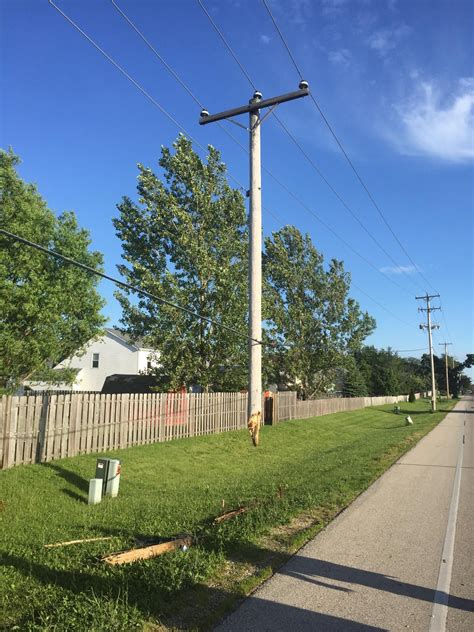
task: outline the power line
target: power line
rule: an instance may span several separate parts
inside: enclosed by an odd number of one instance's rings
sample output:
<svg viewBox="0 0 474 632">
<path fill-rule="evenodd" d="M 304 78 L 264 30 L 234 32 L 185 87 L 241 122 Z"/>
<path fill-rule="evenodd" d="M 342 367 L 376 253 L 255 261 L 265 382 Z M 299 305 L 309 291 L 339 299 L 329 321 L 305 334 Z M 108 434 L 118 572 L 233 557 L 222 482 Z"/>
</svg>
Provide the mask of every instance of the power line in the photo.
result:
<svg viewBox="0 0 474 632">
<path fill-rule="evenodd" d="M 427 348 L 418 348 L 420 349 L 396 350 L 393 352 L 397 353 L 405 353 L 412 352 L 425 351 L 429 349 Z"/>
<path fill-rule="evenodd" d="M 130 18 L 120 7 L 115 0 L 110 0 L 114 7 L 130 26 L 140 37 L 173 77 L 201 109 L 204 109 L 204 105 L 195 94 L 174 69 L 157 50 L 150 42 L 143 33 Z M 239 140 L 228 131 L 225 126 L 218 122 L 220 129 L 245 151 L 248 155 L 248 149 L 241 144 Z M 269 209 L 263 206 L 263 209 L 278 222 L 284 223 L 282 219 L 280 218 Z M 239 186 L 244 192 L 247 189 L 235 178 L 229 172 L 229 175 Z M 186 133 L 193 142 L 197 142 L 187 133 Z"/>
<path fill-rule="evenodd" d="M 311 92 L 310 98 L 320 114 L 326 126 L 330 132 L 344 156 L 347 162 L 372 203 L 399 246 L 402 250 L 420 276 L 428 285 L 434 289 L 430 282 L 421 271 L 418 266 L 413 260 L 393 229 L 364 181 L 353 163 L 337 135 L 323 111 L 313 94 Z M 262 0 L 265 7 L 278 33 L 283 44 L 286 49 L 295 68 L 300 78 L 303 78 L 301 70 L 296 62 L 284 37 L 270 9 L 266 0 Z"/>
<path fill-rule="evenodd" d="M 377 300 L 371 296 L 351 280 L 351 285 L 356 289 L 363 294 L 382 309 L 384 311 L 397 320 L 408 327 L 412 327 L 412 324 L 402 319 Z"/>
<path fill-rule="evenodd" d="M 204 109 L 204 105 L 174 69 L 149 41 L 143 33 L 123 10 L 120 8 L 115 0 L 111 0 L 112 4 L 153 53 L 176 80 L 185 90 L 199 107 Z M 408 324 L 389 310 L 378 301 L 370 296 L 365 291 L 353 284 L 356 288 L 393 317 L 406 324 Z M 219 122 L 217 122 L 220 128 L 243 150 L 248 154 L 249 150 Z M 226 39 L 218 28 L 216 23 L 209 14 L 202 2 L 199 3 L 224 42 L 227 45 Z M 288 190 L 271 171 L 264 167 L 264 169 L 279 185 Z M 252 82 L 240 62 L 239 66 L 243 70 L 245 75 L 253 86 Z M 334 231 L 328 227 L 328 228 L 336 237 L 340 239 L 339 235 Z M 309 211 L 317 220 L 323 222 L 320 218 L 310 211 Z M 363 258 L 368 264 L 374 267 L 369 261 Z M 395 283 L 399 287 L 404 290 L 405 288 Z M 232 56 L 236 59 L 236 55 L 232 52 Z M 358 252 L 354 250 L 358 257 L 360 256 Z M 376 271 L 380 272 L 378 268 L 375 267 Z M 348 243 L 347 247 L 352 248 Z M 298 200 L 301 205 L 303 203 Z"/>
<path fill-rule="evenodd" d="M 398 263 L 366 226 L 333 186 L 291 132 L 278 115 L 274 113 L 274 117 L 285 132 L 297 147 L 309 163 L 313 169 L 325 183 L 331 191 L 359 225 L 371 239 L 395 266 L 398 268 L 416 285 L 415 281 L 406 273 L 403 271 L 403 267 Z M 412 294 L 403 288 L 407 293 Z"/>
<path fill-rule="evenodd" d="M 156 107 L 187 137 L 205 153 L 207 149 L 195 138 L 147 91 L 121 66 L 87 34 L 66 14 L 51 0 L 48 0 L 50 5 L 59 13 L 90 43 L 124 76 Z M 246 187 L 236 178 L 230 173 L 228 173 L 229 177 L 237 184 L 242 191 L 246 192 Z M 270 210 L 264 209 L 278 221 L 283 221 L 274 215 Z"/>
<path fill-rule="evenodd" d="M 223 42 L 236 62 L 254 90 L 256 92 L 257 88 L 254 83 L 234 52 L 232 48 L 228 44 L 224 36 L 201 0 L 197 0 L 199 4 Z"/>
<path fill-rule="evenodd" d="M 126 71 L 70 18 L 51 0 L 48 0 L 50 4 L 117 69 L 170 120 L 193 142 L 204 151 L 207 151 L 202 144 L 198 141 L 171 115 Z M 341 237 L 294 194 L 275 176 L 267 168 L 263 169 L 302 206 L 353 252 L 375 270 L 396 286 L 404 290 L 405 289 L 392 279 L 386 275 Z M 404 324 L 409 324 L 396 315 L 367 293 L 353 284 L 359 290 L 390 315 Z M 283 224 L 283 220 L 279 218 L 267 208 L 263 207 L 265 211 Z M 236 178 L 229 174 L 229 176 L 244 190 L 246 189 Z M 228 135 L 243 148 L 248 154 L 248 150 L 230 134 Z M 147 42 L 146 38 L 139 33 L 138 29 L 134 28 L 143 38 Z M 197 102 L 200 101 L 193 95 L 193 99 Z M 180 78 L 180 84 L 184 86 L 184 82 Z M 177 77 L 177 73 L 173 71 L 173 76 Z M 165 64 L 172 72 L 171 66 Z M 127 22 L 131 23 L 131 19 L 127 18 Z M 192 94 L 190 90 L 187 90 L 188 94 Z M 159 55 L 160 61 L 163 56 Z M 125 16 L 124 12 L 119 11 Z"/>
<path fill-rule="evenodd" d="M 137 293 L 161 304 L 166 305 L 191 316 L 195 318 L 209 323 L 238 335 L 240 337 L 252 342 L 263 345 L 262 341 L 247 336 L 234 328 L 213 319 L 204 316 L 194 311 L 162 298 L 144 290 L 138 288 L 128 283 L 112 277 L 93 268 L 92 267 L 77 261 L 67 256 L 52 250 L 3 229 L 0 229 L 0 233 L 13 240 L 35 249 L 43 253 L 54 257 L 89 273 L 110 281 L 119 286 Z"/>
<path fill-rule="evenodd" d="M 399 245 L 414 267 L 420 276 L 433 290 L 433 286 L 414 262 L 402 244 L 386 219 L 384 214 L 377 203 L 349 157 L 342 144 L 329 122 L 322 109 L 312 93 L 311 92 L 310 97 L 342 152 L 355 175 L 366 192 L 368 196 Z M 262 1 L 285 48 L 300 78 L 303 79 L 303 74 L 297 63 L 269 6 L 267 0 Z M 451 337 L 443 308 L 441 314 L 449 336 Z M 354 216 L 351 210 L 348 207 L 349 212 Z M 347 207 L 342 199 L 340 201 Z M 320 176 L 324 179 L 323 175 L 320 172 Z M 338 197 L 337 192 L 333 191 Z M 384 250 L 385 253 L 393 260 Z M 275 117 L 279 120 L 276 114 Z M 297 143 L 295 139 L 292 140 Z M 331 185 L 327 182 L 328 186 Z"/>
<path fill-rule="evenodd" d="M 406 288 L 402 286 L 383 272 L 351 246 L 331 228 L 293 193 L 267 168 L 263 167 L 264 171 L 300 204 L 308 212 L 320 222 L 333 234 L 353 252 L 381 275 L 398 288 L 411 295 Z M 309 161 L 311 165 L 351 214 L 370 236 L 373 240 L 396 266 L 400 268 L 402 267 L 390 256 L 352 210 L 345 202 L 309 157 L 295 138 L 291 134 L 278 116 L 273 111 L 273 115 Z M 237 63 L 252 87 L 256 86 L 252 80 L 223 34 L 203 4 L 202 0 L 198 0 L 199 4 L 208 18 L 211 24 L 220 37 L 228 51 Z"/>
</svg>

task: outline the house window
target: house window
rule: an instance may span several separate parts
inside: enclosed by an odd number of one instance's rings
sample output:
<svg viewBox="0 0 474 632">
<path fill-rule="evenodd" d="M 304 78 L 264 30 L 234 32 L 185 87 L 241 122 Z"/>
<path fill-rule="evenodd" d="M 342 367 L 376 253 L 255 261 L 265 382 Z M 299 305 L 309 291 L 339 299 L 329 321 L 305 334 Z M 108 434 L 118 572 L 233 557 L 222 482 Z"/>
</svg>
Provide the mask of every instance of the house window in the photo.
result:
<svg viewBox="0 0 474 632">
<path fill-rule="evenodd" d="M 147 362 L 147 369 L 149 372 L 152 368 L 152 363 L 149 359 Z"/>
<path fill-rule="evenodd" d="M 93 353 L 92 360 L 92 368 L 99 368 L 99 353 Z"/>
</svg>

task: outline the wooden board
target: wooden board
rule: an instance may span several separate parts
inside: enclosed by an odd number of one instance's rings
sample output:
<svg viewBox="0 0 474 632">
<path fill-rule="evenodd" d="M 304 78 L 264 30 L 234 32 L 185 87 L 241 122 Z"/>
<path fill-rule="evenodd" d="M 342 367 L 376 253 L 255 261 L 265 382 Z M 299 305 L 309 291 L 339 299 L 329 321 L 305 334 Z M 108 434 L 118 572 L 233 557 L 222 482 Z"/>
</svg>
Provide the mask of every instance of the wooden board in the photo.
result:
<svg viewBox="0 0 474 632">
<path fill-rule="evenodd" d="M 131 550 L 123 552 L 112 554 L 101 559 L 105 562 L 112 565 L 117 565 L 135 562 L 136 561 L 149 559 L 177 549 L 183 546 L 190 546 L 192 543 L 192 537 L 187 537 L 181 538 L 159 544 Z"/>
</svg>

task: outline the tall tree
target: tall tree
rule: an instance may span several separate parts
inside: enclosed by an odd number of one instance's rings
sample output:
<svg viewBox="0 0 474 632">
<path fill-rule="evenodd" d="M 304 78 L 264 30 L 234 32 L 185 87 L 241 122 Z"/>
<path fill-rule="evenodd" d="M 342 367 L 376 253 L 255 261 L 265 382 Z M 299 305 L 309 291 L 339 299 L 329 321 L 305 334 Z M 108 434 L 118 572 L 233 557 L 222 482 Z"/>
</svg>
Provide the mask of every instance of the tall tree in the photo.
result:
<svg viewBox="0 0 474 632">
<path fill-rule="evenodd" d="M 205 162 L 193 151 L 191 141 L 180 135 L 173 146 L 175 151 L 163 147 L 159 162 L 162 172 L 161 178 L 149 168 L 138 164 L 138 204 L 126 196 L 118 207 L 120 214 L 114 221 L 117 234 L 122 241 L 124 265 L 119 266 L 120 273 L 131 283 L 159 297 L 179 304 L 209 318 L 219 321 L 241 333 L 235 333 L 197 319 L 188 314 L 144 298 L 135 301 L 122 291 L 117 295 L 123 309 L 123 325 L 132 335 L 145 337 L 149 345 L 159 351 L 159 366 L 155 371 L 162 387 L 171 388 L 198 384 L 207 389 L 228 390 L 239 389 L 246 384 L 247 256 L 247 227 L 243 196 L 227 184 L 225 167 L 217 150 L 210 146 Z"/>
<path fill-rule="evenodd" d="M 12 389 L 38 372 L 48 369 L 77 351 L 99 332 L 105 321 L 100 312 L 103 302 L 96 289 L 97 278 L 67 264 L 0 235 L 0 388 Z M 102 262 L 101 253 L 89 251 L 90 241 L 88 232 L 78 226 L 75 214 L 68 212 L 56 217 L 49 209 L 34 185 L 25 183 L 18 175 L 15 167 L 19 164 L 19 159 L 11 152 L 0 151 L 0 226 L 4 229 L 62 253 L 96 269 L 100 269 Z"/>
<path fill-rule="evenodd" d="M 348 397 L 359 397 L 366 396 L 368 393 L 364 377 L 355 360 L 353 355 L 349 355 L 347 359 L 344 373 L 343 394 Z"/>
<path fill-rule="evenodd" d="M 375 327 L 375 320 L 367 313 L 361 312 L 358 303 L 349 297 L 350 275 L 344 271 L 342 262 L 333 259 L 325 270 L 322 255 L 317 251 L 308 235 L 303 235 L 294 226 L 286 226 L 265 240 L 265 251 L 263 260 L 265 285 L 264 289 L 266 329 L 266 336 L 273 344 L 265 358 L 267 379 L 273 381 L 283 381 L 306 397 L 325 391 L 334 381 L 336 369 L 344 364 L 345 354 L 358 348 Z"/>
</svg>

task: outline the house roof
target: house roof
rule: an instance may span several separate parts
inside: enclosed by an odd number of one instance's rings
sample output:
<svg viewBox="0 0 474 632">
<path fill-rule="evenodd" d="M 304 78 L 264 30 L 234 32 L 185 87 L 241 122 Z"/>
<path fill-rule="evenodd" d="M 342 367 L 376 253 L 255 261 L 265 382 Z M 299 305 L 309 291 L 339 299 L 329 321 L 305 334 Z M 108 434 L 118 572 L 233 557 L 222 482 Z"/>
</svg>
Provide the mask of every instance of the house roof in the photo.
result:
<svg viewBox="0 0 474 632">
<path fill-rule="evenodd" d="M 106 328 L 105 331 L 114 336 L 125 342 L 125 343 L 138 349 L 148 348 L 143 343 L 143 339 L 141 338 L 134 339 L 127 333 L 120 330 L 116 328 Z"/>
</svg>

